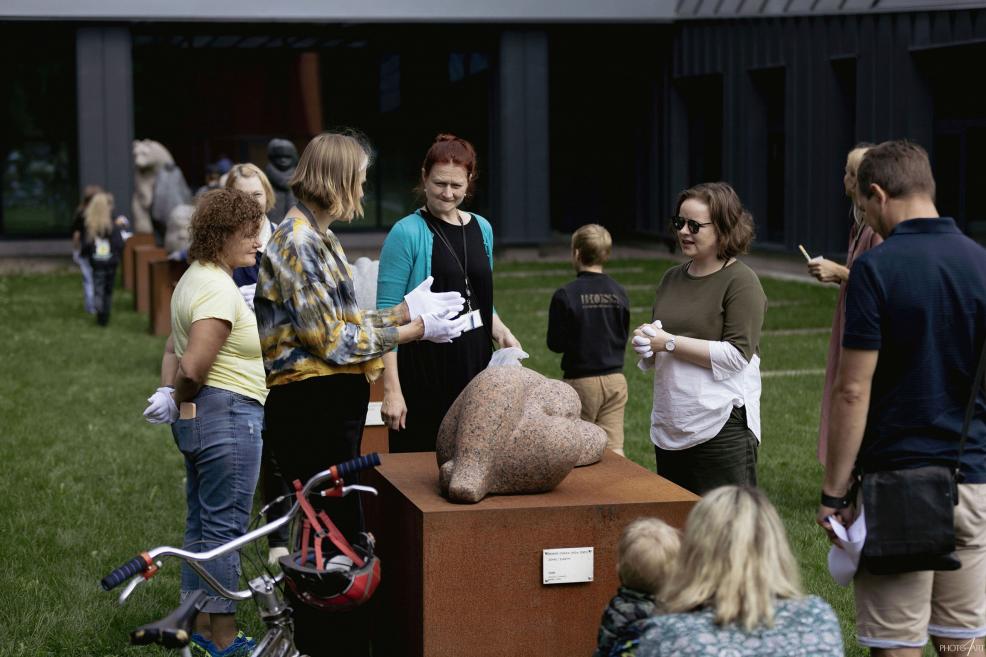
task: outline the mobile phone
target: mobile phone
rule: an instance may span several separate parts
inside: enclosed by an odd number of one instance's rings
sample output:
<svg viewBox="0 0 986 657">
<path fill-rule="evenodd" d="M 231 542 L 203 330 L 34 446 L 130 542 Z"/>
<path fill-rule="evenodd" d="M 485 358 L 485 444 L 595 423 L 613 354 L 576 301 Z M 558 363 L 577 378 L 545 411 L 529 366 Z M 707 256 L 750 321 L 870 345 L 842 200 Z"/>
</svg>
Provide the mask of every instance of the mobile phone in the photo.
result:
<svg viewBox="0 0 986 657">
<path fill-rule="evenodd" d="M 186 420 L 196 418 L 196 404 L 193 402 L 182 402 L 179 407 L 179 419 Z"/>
</svg>

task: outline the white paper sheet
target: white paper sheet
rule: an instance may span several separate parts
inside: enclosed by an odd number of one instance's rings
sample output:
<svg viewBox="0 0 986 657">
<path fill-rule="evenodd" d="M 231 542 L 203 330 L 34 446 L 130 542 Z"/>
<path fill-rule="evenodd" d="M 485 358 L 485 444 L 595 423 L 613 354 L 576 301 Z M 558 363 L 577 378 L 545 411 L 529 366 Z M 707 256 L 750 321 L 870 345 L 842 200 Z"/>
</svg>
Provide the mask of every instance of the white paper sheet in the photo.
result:
<svg viewBox="0 0 986 657">
<path fill-rule="evenodd" d="M 862 508 L 858 516 L 851 525 L 847 528 L 831 517 L 830 521 L 833 529 L 841 544 L 841 549 L 833 545 L 830 549 L 828 556 L 828 565 L 829 571 L 836 583 L 842 586 L 847 586 L 852 580 L 858 568 L 862 549 L 866 538 L 865 515 Z"/>
</svg>

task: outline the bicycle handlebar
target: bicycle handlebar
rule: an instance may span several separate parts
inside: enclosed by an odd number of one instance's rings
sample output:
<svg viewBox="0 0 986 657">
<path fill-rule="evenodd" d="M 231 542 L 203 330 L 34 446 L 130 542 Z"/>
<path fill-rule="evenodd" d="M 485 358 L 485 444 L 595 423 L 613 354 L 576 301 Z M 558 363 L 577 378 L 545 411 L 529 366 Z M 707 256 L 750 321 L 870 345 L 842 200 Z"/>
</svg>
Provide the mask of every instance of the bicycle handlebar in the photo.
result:
<svg viewBox="0 0 986 657">
<path fill-rule="evenodd" d="M 113 571 L 101 580 L 101 586 L 106 591 L 112 590 L 134 575 L 147 571 L 152 562 L 145 552 L 135 557 Z"/>
<path fill-rule="evenodd" d="M 273 533 L 276 529 L 289 523 L 299 508 L 297 501 L 286 515 L 227 543 L 202 553 L 194 553 L 170 547 L 159 547 L 147 552 L 142 553 L 113 571 L 101 580 L 102 589 L 109 591 L 135 575 L 146 572 L 158 556 L 174 556 L 180 558 L 196 570 L 213 588 L 230 599 L 249 599 L 250 595 L 249 591 L 237 592 L 225 591 L 197 562 L 210 560 L 239 548 L 263 536 Z M 303 491 L 307 496 L 316 485 L 328 478 L 342 479 L 353 473 L 380 465 L 380 455 L 374 452 L 333 466 L 312 476 L 306 484 Z M 121 596 L 121 601 L 129 595 L 130 589 Z"/>
<path fill-rule="evenodd" d="M 334 469 L 339 478 L 344 478 L 350 474 L 358 471 L 368 469 L 380 465 L 381 461 L 378 453 L 374 452 L 364 456 L 360 456 L 337 465 Z"/>
</svg>

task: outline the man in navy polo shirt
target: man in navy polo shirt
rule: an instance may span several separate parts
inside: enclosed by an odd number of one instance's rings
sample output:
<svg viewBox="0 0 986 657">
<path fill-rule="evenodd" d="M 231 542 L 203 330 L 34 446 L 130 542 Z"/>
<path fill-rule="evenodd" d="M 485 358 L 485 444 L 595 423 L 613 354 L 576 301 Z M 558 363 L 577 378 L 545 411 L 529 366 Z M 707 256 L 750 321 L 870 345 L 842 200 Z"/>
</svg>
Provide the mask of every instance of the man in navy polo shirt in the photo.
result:
<svg viewBox="0 0 986 657">
<path fill-rule="evenodd" d="M 867 150 L 856 176 L 866 222 L 886 240 L 853 263 L 847 291 L 844 351 L 833 396 L 826 470 L 817 520 L 834 539 L 828 519 L 833 514 L 846 524 L 851 520 L 846 503 L 854 465 L 865 471 L 894 470 L 955 462 L 963 419 L 986 330 L 986 250 L 961 233 L 952 218 L 940 217 L 934 204 L 935 184 L 925 150 L 907 141 L 890 141 Z M 963 568 L 953 572 L 929 571 L 877 577 L 861 567 L 854 581 L 858 641 L 880 657 L 919 657 L 930 632 L 939 653 L 983 654 L 986 631 L 986 396 L 981 389 L 961 463 L 960 503 L 955 510 L 957 553 Z"/>
</svg>

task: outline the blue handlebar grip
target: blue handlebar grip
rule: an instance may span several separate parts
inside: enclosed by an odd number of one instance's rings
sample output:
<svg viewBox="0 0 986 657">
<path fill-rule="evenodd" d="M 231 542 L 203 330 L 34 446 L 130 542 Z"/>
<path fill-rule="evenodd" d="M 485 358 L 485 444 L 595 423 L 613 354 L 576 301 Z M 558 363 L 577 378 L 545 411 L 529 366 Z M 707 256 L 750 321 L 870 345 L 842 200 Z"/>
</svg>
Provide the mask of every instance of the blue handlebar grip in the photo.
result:
<svg viewBox="0 0 986 657">
<path fill-rule="evenodd" d="M 149 565 L 143 556 L 139 555 L 113 571 L 101 580 L 101 586 L 106 591 L 111 590 L 138 573 L 146 571 Z"/>
<path fill-rule="evenodd" d="M 336 466 L 337 471 L 339 478 L 345 478 L 351 473 L 374 467 L 381 464 L 379 454 L 374 452 L 367 455 L 358 457 L 340 464 Z"/>
</svg>

